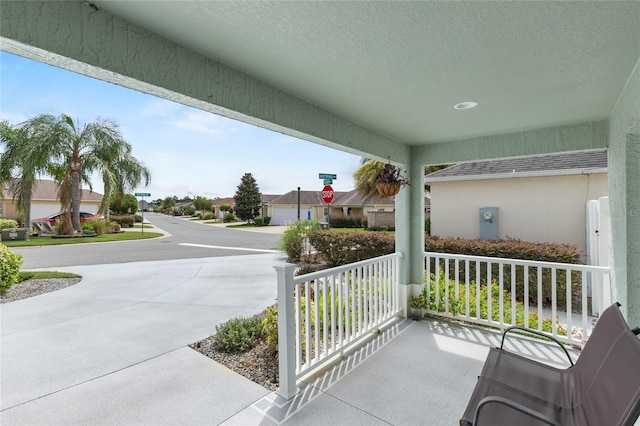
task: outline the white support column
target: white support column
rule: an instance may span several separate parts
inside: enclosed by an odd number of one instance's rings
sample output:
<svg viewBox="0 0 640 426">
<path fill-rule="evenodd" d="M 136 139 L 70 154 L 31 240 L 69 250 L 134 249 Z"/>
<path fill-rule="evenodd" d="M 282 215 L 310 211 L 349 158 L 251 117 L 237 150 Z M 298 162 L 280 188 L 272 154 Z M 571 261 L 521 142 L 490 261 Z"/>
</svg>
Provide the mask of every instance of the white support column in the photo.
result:
<svg viewBox="0 0 640 426">
<path fill-rule="evenodd" d="M 283 266 L 274 266 L 277 274 L 278 314 L 278 340 L 279 362 L 279 387 L 276 393 L 280 396 L 286 399 L 290 399 L 294 397 L 298 391 L 296 383 L 295 358 L 295 334 L 294 311 L 294 296 L 293 287 L 294 273 L 296 266 L 292 264 L 286 264 Z"/>
</svg>

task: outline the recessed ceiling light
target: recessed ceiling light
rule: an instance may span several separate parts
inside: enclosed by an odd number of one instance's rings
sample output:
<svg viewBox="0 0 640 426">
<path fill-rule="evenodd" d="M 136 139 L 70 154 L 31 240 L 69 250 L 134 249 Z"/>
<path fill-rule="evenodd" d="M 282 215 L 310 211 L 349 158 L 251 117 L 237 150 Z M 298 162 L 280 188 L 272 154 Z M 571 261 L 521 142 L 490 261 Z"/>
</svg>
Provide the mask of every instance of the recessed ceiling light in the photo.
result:
<svg viewBox="0 0 640 426">
<path fill-rule="evenodd" d="M 465 101 L 467 102 L 462 102 L 455 105 L 453 109 L 460 110 L 466 110 L 474 108 L 478 106 L 478 102 L 472 101 Z"/>
</svg>

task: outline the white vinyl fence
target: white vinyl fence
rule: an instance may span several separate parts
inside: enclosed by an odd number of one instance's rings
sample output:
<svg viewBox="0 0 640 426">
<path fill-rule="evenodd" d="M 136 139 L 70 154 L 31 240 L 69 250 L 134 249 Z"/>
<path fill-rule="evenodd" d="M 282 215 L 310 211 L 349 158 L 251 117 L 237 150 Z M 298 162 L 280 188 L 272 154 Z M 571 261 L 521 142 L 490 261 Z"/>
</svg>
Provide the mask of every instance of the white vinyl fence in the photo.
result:
<svg viewBox="0 0 640 426">
<path fill-rule="evenodd" d="M 585 341 L 591 325 L 587 287 L 587 283 L 602 283 L 608 287 L 610 269 L 606 267 L 475 256 L 426 252 L 424 258 L 425 285 L 420 295 L 411 299 L 422 302 L 422 309 L 428 313 L 501 328 L 517 325 L 547 333 L 563 341 L 578 345 Z"/>
<path fill-rule="evenodd" d="M 278 330 L 280 386 L 278 394 L 290 400 L 297 393 L 296 383 L 298 379 L 369 335 L 395 318 L 400 312 L 398 276 L 398 261 L 402 254 L 395 253 L 380 257 L 299 276 L 294 276 L 295 265 L 276 266 L 278 281 Z"/>
</svg>

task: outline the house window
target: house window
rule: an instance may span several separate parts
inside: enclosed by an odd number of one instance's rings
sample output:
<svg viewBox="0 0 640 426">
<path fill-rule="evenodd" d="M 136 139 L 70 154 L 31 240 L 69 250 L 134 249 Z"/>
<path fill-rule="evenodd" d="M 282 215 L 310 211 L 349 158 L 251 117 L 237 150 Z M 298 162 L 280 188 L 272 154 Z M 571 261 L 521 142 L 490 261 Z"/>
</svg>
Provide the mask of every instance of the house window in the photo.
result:
<svg viewBox="0 0 640 426">
<path fill-rule="evenodd" d="M 3 215 L 3 205 L 4 204 L 0 203 L 0 217 L 4 216 Z"/>
</svg>

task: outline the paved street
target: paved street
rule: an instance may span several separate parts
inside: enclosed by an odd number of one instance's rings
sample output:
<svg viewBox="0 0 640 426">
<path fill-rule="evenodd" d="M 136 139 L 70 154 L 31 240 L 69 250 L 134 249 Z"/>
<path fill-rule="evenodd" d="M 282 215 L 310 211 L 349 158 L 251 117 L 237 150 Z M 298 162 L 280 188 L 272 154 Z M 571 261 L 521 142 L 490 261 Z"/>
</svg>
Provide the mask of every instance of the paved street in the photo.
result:
<svg viewBox="0 0 640 426">
<path fill-rule="evenodd" d="M 144 240 L 98 244 L 79 244 L 37 247 L 17 247 L 12 250 L 24 256 L 23 269 L 49 268 L 67 266 L 108 264 L 160 260 L 246 255 L 271 252 L 277 249 L 277 243 L 280 237 L 280 233 L 264 232 L 255 232 L 239 229 L 228 229 L 223 226 L 206 225 L 179 218 L 151 213 L 145 213 L 145 219 L 171 235 L 168 237 Z"/>
</svg>

